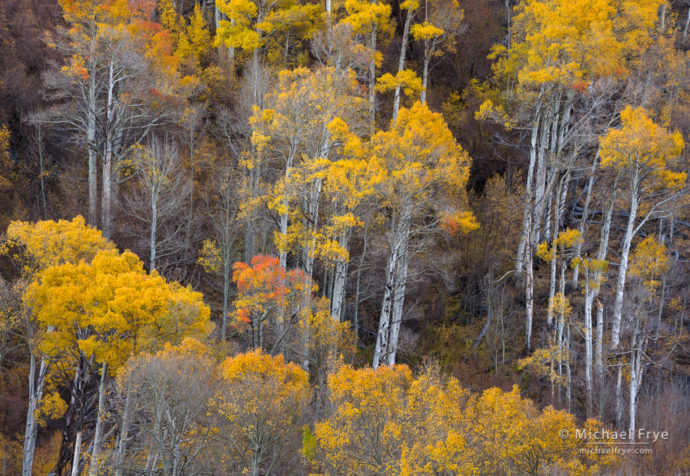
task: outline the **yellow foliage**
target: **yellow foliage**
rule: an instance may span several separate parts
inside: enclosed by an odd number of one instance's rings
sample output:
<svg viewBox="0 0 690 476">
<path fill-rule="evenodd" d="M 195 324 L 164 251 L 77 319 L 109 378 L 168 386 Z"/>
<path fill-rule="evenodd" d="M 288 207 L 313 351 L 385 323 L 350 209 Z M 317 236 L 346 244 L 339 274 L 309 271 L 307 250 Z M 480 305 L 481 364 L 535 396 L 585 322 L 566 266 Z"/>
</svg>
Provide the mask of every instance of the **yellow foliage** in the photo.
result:
<svg viewBox="0 0 690 476">
<path fill-rule="evenodd" d="M 535 86 L 552 85 L 577 89 L 576 85 L 583 81 L 588 82 L 598 77 L 623 76 L 627 74 L 630 60 L 640 56 L 650 45 L 658 8 L 664 0 L 630 0 L 626 1 L 608 0 L 529 0 L 518 5 L 513 24 L 513 41 L 509 49 L 499 45 L 493 48 L 492 57 L 498 59 L 493 70 L 500 76 L 517 77 L 519 84 L 518 89 L 525 90 Z"/>
<path fill-rule="evenodd" d="M 413 70 L 405 69 L 400 71 L 394 76 L 389 73 L 387 73 L 377 79 L 377 83 L 375 87 L 376 91 L 383 93 L 392 91 L 399 87 L 400 87 L 406 96 L 411 97 L 420 93 L 423 88 L 421 78 L 419 78 Z"/>
<path fill-rule="evenodd" d="M 35 412 L 35 416 L 37 424 L 44 426 L 48 420 L 61 418 L 67 409 L 67 405 L 57 392 L 53 392 L 44 396 L 40 403 L 40 407 Z"/>
<path fill-rule="evenodd" d="M 644 285 L 653 290 L 659 286 L 658 278 L 668 271 L 670 264 L 666 246 L 656 241 L 653 236 L 649 236 L 637 245 L 631 256 L 629 274 L 642 280 Z"/>
<path fill-rule="evenodd" d="M 204 240 L 199 255 L 197 262 L 199 264 L 203 267 L 206 272 L 211 273 L 218 273 L 222 268 L 222 263 L 223 263 L 220 250 L 214 240 Z"/>
<path fill-rule="evenodd" d="M 476 229 L 476 222 L 467 208 L 467 200 L 465 189 L 471 160 L 465 151 L 457 144 L 441 114 L 430 111 L 426 105 L 417 102 L 410 108 L 401 108 L 397 120 L 388 131 L 379 131 L 371 139 L 371 157 L 370 165 L 381 171 L 381 178 L 376 187 L 384 205 L 392 207 L 400 213 L 404 210 L 413 214 L 418 210 L 432 206 L 437 209 L 441 217 L 457 219 L 455 227 L 465 232 Z"/>
<path fill-rule="evenodd" d="M 554 295 L 553 299 L 550 299 L 549 306 L 555 313 L 562 315 L 565 317 L 569 316 L 572 312 L 572 307 L 569 302 L 568 298 L 559 292 Z"/>
<path fill-rule="evenodd" d="M 41 272 L 37 280 L 28 287 L 24 297 L 25 304 L 32 310 L 37 321 L 45 332 L 40 344 L 41 352 L 50 357 L 76 358 L 81 353 L 109 366 L 113 370 L 122 365 L 128 357 L 142 350 L 152 350 L 166 342 L 178 342 L 186 335 L 205 337 L 210 331 L 210 310 L 203 302 L 200 294 L 174 283 L 168 283 L 156 273 L 146 274 L 140 260 L 130 252 L 119 254 L 114 251 L 105 251 L 96 255 L 90 264 L 81 261 L 77 264 L 67 263 L 51 267 Z"/>
<path fill-rule="evenodd" d="M 351 26 L 354 33 L 358 34 L 367 35 L 374 31 L 386 38 L 392 35 L 394 27 L 391 18 L 391 6 L 384 3 L 372 2 L 365 0 L 345 0 L 345 7 L 347 15 L 342 22 Z"/>
<path fill-rule="evenodd" d="M 257 350 L 226 359 L 220 366 L 222 386 L 213 399 L 211 406 L 214 411 L 220 438 L 224 441 L 232 453 L 238 473 L 248 472 L 252 467 L 261 469 L 268 475 L 281 469 L 274 466 L 290 460 L 296 452 L 301 439 L 302 427 L 302 415 L 311 399 L 311 390 L 306 372 L 294 364 L 285 363 L 282 356 L 269 356 Z"/>
<path fill-rule="evenodd" d="M 612 456 L 580 454 L 593 432 L 602 425 L 590 419 L 583 428 L 578 428 L 573 415 L 548 407 L 540 412 L 531 401 L 521 397 L 517 387 L 507 394 L 496 388 L 489 389 L 479 396 L 474 396 L 460 386 L 456 379 L 442 375 L 436 366 L 427 367 L 415 380 L 406 366 L 400 366 L 358 369 L 345 366 L 329 377 L 330 400 L 333 407 L 331 415 L 316 424 L 313 434 L 305 432 L 305 450 L 319 469 L 329 474 L 516 474 L 552 474 L 556 473 L 591 474 L 617 462 Z"/>
<path fill-rule="evenodd" d="M 83 217 L 77 216 L 72 221 L 60 220 L 56 222 L 50 220 L 33 223 L 17 221 L 10 223 L 7 232 L 8 244 L 20 246 L 24 252 L 21 258 L 27 272 L 33 272 L 50 267 L 66 263 L 71 263 L 75 264 L 81 261 L 90 262 L 100 251 L 111 251 L 116 250 L 114 244 L 106 240 L 100 231 L 93 227 L 86 225 Z"/>
<path fill-rule="evenodd" d="M 684 146 L 684 141 L 680 131 L 670 132 L 665 128 L 656 124 L 647 114 L 643 108 L 634 108 L 627 106 L 621 113 L 621 129 L 611 129 L 600 140 L 601 166 L 627 170 L 631 175 L 637 184 L 643 182 L 648 183 L 647 176 L 651 177 L 650 188 L 678 189 L 685 184 L 687 177 L 687 172 L 674 172 L 670 169 L 674 162 L 680 155 Z"/>
<path fill-rule="evenodd" d="M 421 24 L 415 24 L 411 26 L 410 32 L 413 36 L 416 41 L 425 40 L 440 36 L 444 33 L 443 29 L 437 27 L 425 21 Z"/>
</svg>

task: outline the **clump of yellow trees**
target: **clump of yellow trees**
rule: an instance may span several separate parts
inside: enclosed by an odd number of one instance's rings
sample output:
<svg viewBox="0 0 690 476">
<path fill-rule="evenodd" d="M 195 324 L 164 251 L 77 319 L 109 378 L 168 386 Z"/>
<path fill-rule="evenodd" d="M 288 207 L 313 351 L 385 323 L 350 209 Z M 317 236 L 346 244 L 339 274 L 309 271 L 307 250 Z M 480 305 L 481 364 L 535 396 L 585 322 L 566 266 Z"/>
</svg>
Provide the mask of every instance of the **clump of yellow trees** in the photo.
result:
<svg viewBox="0 0 690 476">
<path fill-rule="evenodd" d="M 120 252 L 79 216 L 72 221 L 12 222 L 1 252 L 20 263 L 24 282 L 22 305 L 31 341 L 30 402 L 22 467 L 30 473 L 38 427 L 55 418 L 65 417 L 64 442 L 76 435 L 71 461 L 59 456 L 58 466 L 75 474 L 274 474 L 288 468 L 332 474 L 447 474 L 596 472 L 617 461 L 580 451 L 588 446 L 573 415 L 548 407 L 540 412 L 531 401 L 522 398 L 517 387 L 506 393 L 494 387 L 476 396 L 430 363 L 415 376 L 407 365 L 392 365 L 357 369 L 344 363 L 345 336 L 332 318 L 326 301 L 301 325 L 310 327 L 309 338 L 286 354 L 254 343 L 252 352 L 238 353 L 222 342 L 211 343 L 209 312 L 201 294 L 164 279 L 156 271 L 146 272 L 140 260 L 131 251 Z M 251 264 L 237 263 L 235 269 L 240 296 L 236 303 L 238 323 L 252 322 L 252 313 L 264 312 L 270 304 L 290 311 L 291 273 L 312 292 L 303 274 L 283 271 L 278 258 L 258 257 Z M 581 430 L 590 435 L 601 424 L 589 419 Z"/>
</svg>

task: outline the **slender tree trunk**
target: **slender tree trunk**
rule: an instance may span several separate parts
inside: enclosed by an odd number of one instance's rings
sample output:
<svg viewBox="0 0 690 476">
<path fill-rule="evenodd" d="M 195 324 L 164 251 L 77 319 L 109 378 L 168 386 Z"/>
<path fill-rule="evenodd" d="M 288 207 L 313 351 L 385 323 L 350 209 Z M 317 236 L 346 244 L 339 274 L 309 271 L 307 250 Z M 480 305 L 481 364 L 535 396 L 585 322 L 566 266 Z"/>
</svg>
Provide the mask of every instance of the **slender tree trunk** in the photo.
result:
<svg viewBox="0 0 690 476">
<path fill-rule="evenodd" d="M 528 243 L 528 246 L 526 250 L 525 262 L 525 277 L 526 321 L 526 347 L 528 351 L 531 350 L 532 322 L 533 322 L 533 289 L 534 285 L 533 280 L 533 258 L 532 254 L 531 243 Z"/>
<path fill-rule="evenodd" d="M 151 219 L 150 238 L 150 271 L 156 270 L 157 247 L 156 238 L 156 234 L 158 222 L 158 204 L 156 199 L 155 194 L 152 189 Z"/>
<path fill-rule="evenodd" d="M 603 372 L 603 341 L 604 329 L 603 316 L 604 308 L 601 302 L 597 300 L 597 337 L 596 341 L 595 364 L 595 376 L 599 386 L 602 384 Z"/>
<path fill-rule="evenodd" d="M 109 82 L 107 98 L 107 116 L 105 126 L 106 130 L 104 160 L 102 172 L 102 227 L 104 237 L 110 239 L 112 236 L 112 179 L 113 157 L 113 133 L 112 126 L 115 120 L 114 115 L 114 90 L 115 86 L 114 81 L 114 63 L 111 59 L 109 70 Z"/>
<path fill-rule="evenodd" d="M 363 237 L 363 248 L 359 260 L 355 282 L 355 307 L 353 315 L 353 327 L 355 332 L 355 336 L 358 336 L 359 328 L 359 322 L 358 318 L 359 314 L 360 292 L 361 278 L 361 274 L 368 245 L 368 223 L 365 225 Z"/>
<path fill-rule="evenodd" d="M 96 86 L 95 61 L 95 32 L 92 31 L 90 49 L 90 65 L 88 89 L 87 134 L 88 174 L 89 204 L 89 216 L 88 220 L 90 225 L 97 226 L 98 208 L 97 169 L 96 143 L 95 139 L 96 135 Z"/>
<path fill-rule="evenodd" d="M 571 398 L 572 380 L 570 360 L 570 350 L 571 336 L 570 323 L 568 323 L 566 328 L 567 334 L 566 353 L 566 357 L 565 361 L 567 382 L 566 391 L 567 410 L 571 414 Z"/>
<path fill-rule="evenodd" d="M 590 280 L 590 276 L 586 276 L 585 279 L 585 337 L 585 371 L 586 393 L 586 412 L 588 419 L 592 414 L 592 396 L 593 392 L 592 375 L 592 356 L 593 352 L 592 343 L 592 334 L 593 330 L 592 321 L 592 294 Z"/>
<path fill-rule="evenodd" d="M 430 53 L 429 48 L 425 48 L 425 56 L 423 62 L 422 89 L 420 97 L 420 102 L 424 105 L 426 102 L 426 95 L 428 83 L 428 74 L 431 57 Z"/>
<path fill-rule="evenodd" d="M 229 243 L 226 243 L 224 249 L 223 272 L 223 301 L 221 325 L 221 340 L 226 339 L 226 332 L 228 309 L 229 292 L 230 282 L 230 256 Z"/>
<path fill-rule="evenodd" d="M 76 435 L 74 451 L 73 459 L 72 463 L 71 476 L 79 476 L 81 473 L 80 467 L 81 459 L 82 432 L 82 430 L 79 430 Z"/>
<path fill-rule="evenodd" d="M 631 440 L 635 442 L 636 424 L 637 397 L 642 377 L 641 373 L 642 349 L 642 340 L 638 333 L 637 328 L 633 334 L 631 353 L 630 356 L 630 373 L 629 396 L 629 431 L 631 436 Z"/>
<path fill-rule="evenodd" d="M 558 260 L 558 252 L 557 251 L 551 255 L 550 272 L 549 303 L 553 302 L 555 295 L 557 266 Z M 551 247 L 555 246 L 555 242 L 558 236 L 560 224 L 560 217 L 559 213 L 560 207 L 557 205 L 554 212 L 555 213 L 554 226 L 551 235 Z M 548 327 L 551 327 L 553 318 L 553 308 L 549 305 L 547 312 L 547 323 Z M 561 197 L 561 189 L 563 186 L 563 181 L 560 181 L 556 196 Z"/>
<path fill-rule="evenodd" d="M 617 380 L 616 387 L 616 424 L 618 429 L 622 429 L 623 406 L 622 383 L 622 379 L 623 365 L 620 361 L 618 368 Z"/>
<path fill-rule="evenodd" d="M 533 205 L 533 180 L 534 170 L 536 163 L 536 154 L 540 117 L 539 113 L 537 113 L 533 124 L 531 134 L 530 157 L 525 188 L 525 200 L 524 204 L 522 226 L 516 261 L 516 273 L 521 274 L 524 267 L 524 259 L 526 244 L 531 226 L 530 220 L 531 216 L 530 211 Z"/>
<path fill-rule="evenodd" d="M 413 15 L 412 8 L 407 9 L 406 17 L 404 25 L 401 48 L 398 65 L 398 73 L 402 72 L 405 67 L 406 51 L 409 38 L 410 25 Z M 392 122 L 396 123 L 400 105 L 401 87 L 398 83 L 395 89 L 394 96 L 393 111 Z"/>
<path fill-rule="evenodd" d="M 375 90 L 376 74 L 376 65 L 375 56 L 377 41 L 377 26 L 374 25 L 370 38 L 371 49 L 374 53 L 374 58 L 369 64 L 369 91 L 370 113 L 370 126 L 371 134 L 373 135 L 376 125 L 375 118 L 376 120 L 376 94 Z"/>
<path fill-rule="evenodd" d="M 389 351 L 388 346 L 390 339 L 389 335 L 390 331 L 396 282 L 396 270 L 402 249 L 403 243 L 403 239 L 397 232 L 397 224 L 394 224 L 393 241 L 388 259 L 386 275 L 386 285 L 383 300 L 372 365 L 375 370 L 378 367 L 380 362 L 385 360 Z"/>
<path fill-rule="evenodd" d="M 118 455 L 116 471 L 116 476 L 122 476 L 124 467 L 126 450 L 129 428 L 129 417 L 131 401 L 131 393 L 130 386 L 127 385 L 125 404 L 124 410 L 123 411 L 119 438 L 117 447 Z"/>
<path fill-rule="evenodd" d="M 391 225 L 391 247 L 387 265 L 386 284 L 372 366 L 376 369 L 381 362 L 389 363 L 394 362 L 403 303 L 407 273 L 407 259 L 411 220 L 411 211 L 405 207 L 395 221 Z"/>
<path fill-rule="evenodd" d="M 394 292 L 391 320 L 391 328 L 389 337 L 388 354 L 387 364 L 390 366 L 394 365 L 397 351 L 400 329 L 402 320 L 404 300 L 408 273 L 409 255 L 408 243 L 409 241 L 409 225 L 407 225 L 406 236 L 408 236 L 404 244 L 400 259 L 399 264 L 396 270 L 396 284 Z"/>
<path fill-rule="evenodd" d="M 634 226 L 637 213 L 638 202 L 637 189 L 637 178 L 635 175 L 634 182 L 635 184 L 631 193 L 631 204 L 629 216 L 621 254 L 621 260 L 619 268 L 616 296 L 612 326 L 612 333 L 611 348 L 616 349 L 619 345 L 625 282 L 627 273 L 629 254 L 634 232 Z"/>
<path fill-rule="evenodd" d="M 344 305 L 346 292 L 348 263 L 346 260 L 340 259 L 336 262 L 333 280 L 333 289 L 331 295 L 331 315 L 336 322 L 341 322 L 342 318 L 342 313 Z M 339 242 L 340 246 L 347 250 L 349 249 L 349 240 L 350 230 L 348 229 L 341 234 Z"/>
<path fill-rule="evenodd" d="M 105 385 L 107 373 L 107 365 L 105 362 L 102 364 L 100 384 L 99 385 L 98 408 L 95 431 L 92 447 L 91 460 L 89 468 L 89 476 L 96 476 L 98 473 L 99 461 L 103 437 L 103 421 L 105 417 Z"/>
<path fill-rule="evenodd" d="M 38 426 L 36 420 L 35 413 L 41 402 L 43 394 L 43 387 L 47 370 L 47 364 L 41 358 L 37 376 L 36 373 L 37 360 L 34 350 L 30 354 L 29 385 L 29 397 L 25 430 L 23 453 L 22 476 L 32 476 L 32 470 Z"/>
</svg>

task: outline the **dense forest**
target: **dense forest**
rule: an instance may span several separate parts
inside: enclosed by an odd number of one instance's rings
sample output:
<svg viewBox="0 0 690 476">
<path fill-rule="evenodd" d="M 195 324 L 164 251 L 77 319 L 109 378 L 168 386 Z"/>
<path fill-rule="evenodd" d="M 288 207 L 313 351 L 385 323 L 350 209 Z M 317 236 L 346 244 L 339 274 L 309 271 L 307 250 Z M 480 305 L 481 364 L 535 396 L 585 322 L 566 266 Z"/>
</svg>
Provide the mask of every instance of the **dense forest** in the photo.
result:
<svg viewBox="0 0 690 476">
<path fill-rule="evenodd" d="M 690 470 L 690 158 L 690 2 L 684 0 L 240 0 L 0 0 L 0 475 L 37 475 L 434 474 L 688 474 Z"/>
</svg>

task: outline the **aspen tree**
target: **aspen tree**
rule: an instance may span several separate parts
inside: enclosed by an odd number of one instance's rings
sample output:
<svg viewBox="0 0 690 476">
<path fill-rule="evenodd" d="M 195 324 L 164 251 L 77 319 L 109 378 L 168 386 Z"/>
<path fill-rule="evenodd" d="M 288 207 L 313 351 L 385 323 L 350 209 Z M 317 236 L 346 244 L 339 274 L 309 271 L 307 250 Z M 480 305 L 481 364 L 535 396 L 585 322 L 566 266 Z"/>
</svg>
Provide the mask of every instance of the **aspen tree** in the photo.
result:
<svg viewBox="0 0 690 476">
<path fill-rule="evenodd" d="M 673 172 L 674 161 L 679 157 L 685 143 L 680 132 L 671 132 L 655 123 L 642 108 L 633 108 L 629 105 L 621 113 L 621 129 L 611 129 L 600 139 L 600 151 L 602 159 L 602 167 L 611 167 L 624 173 L 625 192 L 629 200 L 628 218 L 622 245 L 611 332 L 611 348 L 615 350 L 619 346 L 622 314 L 629 255 L 633 238 L 641 228 L 658 210 L 674 200 L 683 189 L 687 178 L 686 172 Z M 640 205 L 645 208 L 644 218 L 637 222 Z"/>
<path fill-rule="evenodd" d="M 377 194 L 381 199 L 383 205 L 391 210 L 390 228 L 388 232 L 388 256 L 386 270 L 386 282 L 372 366 L 376 369 L 381 362 L 391 365 L 395 363 L 399 331 L 403 315 L 403 305 L 407 281 L 409 260 L 413 253 L 415 244 L 411 239 L 422 236 L 431 226 L 419 220 L 430 208 L 438 214 L 430 217 L 435 226 L 445 220 L 459 231 L 468 232 L 478 227 L 473 215 L 465 209 L 466 199 L 464 187 L 468 178 L 470 159 L 455 141 L 440 114 L 431 112 L 428 107 L 417 102 L 409 109 L 401 109 L 397 120 L 388 131 L 380 131 L 371 138 L 372 163 L 383 171 L 384 176 L 377 187 Z"/>
</svg>

